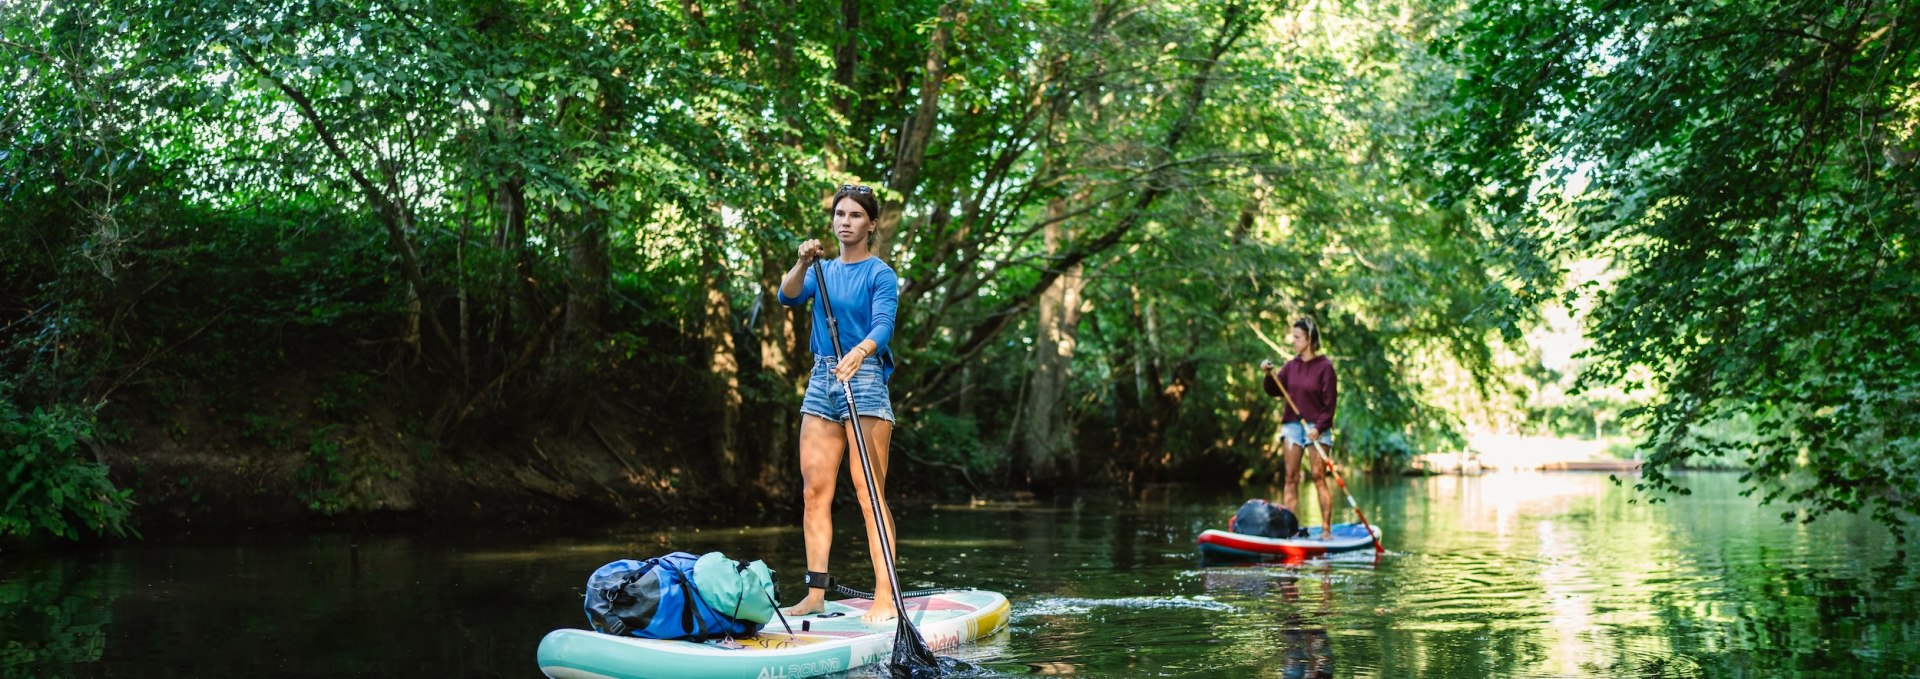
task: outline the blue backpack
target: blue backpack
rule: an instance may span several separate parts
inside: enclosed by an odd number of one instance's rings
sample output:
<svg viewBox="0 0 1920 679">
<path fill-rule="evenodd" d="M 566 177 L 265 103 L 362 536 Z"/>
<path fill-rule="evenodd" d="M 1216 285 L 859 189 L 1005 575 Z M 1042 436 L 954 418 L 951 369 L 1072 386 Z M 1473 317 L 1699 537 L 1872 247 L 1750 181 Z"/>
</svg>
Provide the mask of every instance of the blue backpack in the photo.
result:
<svg viewBox="0 0 1920 679">
<path fill-rule="evenodd" d="M 697 641 L 732 636 L 747 636 L 758 631 L 762 624 L 727 617 L 704 601 L 695 584 L 693 574 L 697 556 L 684 552 L 676 552 L 643 561 L 619 560 L 600 567 L 589 577 L 583 608 L 594 630 L 612 635 L 659 639 L 683 639 Z"/>
</svg>

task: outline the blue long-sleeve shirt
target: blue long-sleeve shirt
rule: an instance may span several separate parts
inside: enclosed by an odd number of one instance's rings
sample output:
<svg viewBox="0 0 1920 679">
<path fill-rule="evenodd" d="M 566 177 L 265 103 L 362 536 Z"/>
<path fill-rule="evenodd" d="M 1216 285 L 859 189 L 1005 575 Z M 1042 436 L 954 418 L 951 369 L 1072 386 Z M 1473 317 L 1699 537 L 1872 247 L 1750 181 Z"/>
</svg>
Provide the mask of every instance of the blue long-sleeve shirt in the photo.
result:
<svg viewBox="0 0 1920 679">
<path fill-rule="evenodd" d="M 883 379 L 890 379 L 895 366 L 888 346 L 894 331 L 898 299 L 898 279 L 892 268 L 875 256 L 854 263 L 844 264 L 837 260 L 821 261 L 821 269 L 826 281 L 826 290 L 837 321 L 842 349 L 849 350 L 863 340 L 872 340 L 877 346 L 876 355 L 881 359 Z M 822 356 L 833 356 L 833 345 L 829 336 L 824 307 L 814 304 L 810 346 L 813 353 Z M 788 298 L 783 291 L 777 295 L 781 304 L 795 308 L 815 299 L 818 286 L 813 267 L 808 266 L 801 296 Z"/>
</svg>

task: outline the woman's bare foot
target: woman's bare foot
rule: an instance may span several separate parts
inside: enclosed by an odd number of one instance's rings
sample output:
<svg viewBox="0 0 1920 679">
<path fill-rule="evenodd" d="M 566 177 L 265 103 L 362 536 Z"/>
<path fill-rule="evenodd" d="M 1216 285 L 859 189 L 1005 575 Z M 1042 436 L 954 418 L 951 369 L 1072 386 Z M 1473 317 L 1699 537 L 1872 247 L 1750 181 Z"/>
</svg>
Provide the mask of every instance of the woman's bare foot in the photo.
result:
<svg viewBox="0 0 1920 679">
<path fill-rule="evenodd" d="M 898 618 L 897 608 L 890 602 L 884 603 L 876 602 L 862 618 L 863 622 L 870 623 L 880 623 L 893 621 Z"/>
<path fill-rule="evenodd" d="M 1336 538 L 1332 531 L 1331 526 L 1324 526 L 1320 536 L 1322 540 L 1330 541 Z"/>
<path fill-rule="evenodd" d="M 820 590 L 809 590 L 809 594 L 799 603 L 781 610 L 783 614 L 789 616 L 805 616 L 824 612 L 824 592 Z"/>
</svg>

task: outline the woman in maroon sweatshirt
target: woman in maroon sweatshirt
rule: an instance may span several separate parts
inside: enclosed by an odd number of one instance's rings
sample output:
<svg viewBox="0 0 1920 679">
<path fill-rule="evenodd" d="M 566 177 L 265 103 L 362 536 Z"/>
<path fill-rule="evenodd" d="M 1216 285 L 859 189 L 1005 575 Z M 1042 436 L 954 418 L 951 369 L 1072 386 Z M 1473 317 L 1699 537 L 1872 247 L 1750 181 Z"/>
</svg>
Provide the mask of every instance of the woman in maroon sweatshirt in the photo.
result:
<svg viewBox="0 0 1920 679">
<path fill-rule="evenodd" d="M 1314 321 L 1309 317 L 1295 322 L 1289 335 L 1296 356 L 1281 367 L 1276 377 L 1271 361 L 1263 360 L 1261 366 L 1266 375 L 1264 386 L 1268 393 L 1280 398 L 1282 392 L 1274 385 L 1284 385 L 1285 391 L 1299 410 L 1283 402 L 1282 426 L 1284 473 L 1283 505 L 1300 517 L 1298 503 L 1301 460 L 1310 441 L 1318 441 L 1330 452 L 1337 399 L 1337 379 L 1332 361 L 1320 353 L 1320 334 Z M 1312 458 L 1312 477 L 1318 492 L 1323 528 L 1321 539 L 1329 539 L 1333 522 L 1333 502 L 1327 478 L 1327 464 L 1316 453 Z"/>
</svg>

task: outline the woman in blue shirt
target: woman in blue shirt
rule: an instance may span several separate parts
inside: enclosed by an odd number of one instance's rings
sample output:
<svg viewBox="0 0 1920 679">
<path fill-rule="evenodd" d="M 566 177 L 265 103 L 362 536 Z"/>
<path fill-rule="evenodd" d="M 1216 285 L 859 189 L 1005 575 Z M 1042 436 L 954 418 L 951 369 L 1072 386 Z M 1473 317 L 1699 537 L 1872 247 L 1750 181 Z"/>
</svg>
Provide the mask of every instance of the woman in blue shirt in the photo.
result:
<svg viewBox="0 0 1920 679">
<path fill-rule="evenodd" d="M 805 536 L 808 590 L 804 601 L 784 611 L 790 615 L 806 615 L 824 610 L 831 536 L 831 506 L 841 459 L 849 457 L 857 496 L 866 521 L 876 585 L 874 605 L 863 618 L 873 623 L 898 617 L 884 557 L 880 550 L 869 497 L 880 497 L 880 509 L 890 527 L 894 523 L 883 496 L 893 418 L 887 384 L 894 365 L 887 345 L 893 333 L 899 283 L 893 270 L 871 253 L 870 246 L 879 207 L 871 188 L 844 184 L 831 200 L 832 230 L 841 245 L 839 258 L 821 263 L 821 274 L 847 355 L 836 361 L 823 307 L 814 305 L 810 344 L 815 360 L 801 408 L 800 463 L 804 486 L 803 532 Z M 779 301 L 794 308 L 813 300 L 820 286 L 811 264 L 826 254 L 819 240 L 809 240 L 799 245 L 798 260 L 781 281 Z M 845 394 L 837 381 L 848 381 L 867 441 L 879 492 L 868 493 L 859 455 L 846 455 L 854 436 Z"/>
</svg>

